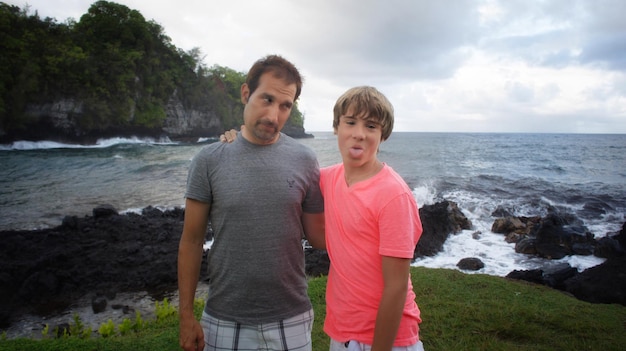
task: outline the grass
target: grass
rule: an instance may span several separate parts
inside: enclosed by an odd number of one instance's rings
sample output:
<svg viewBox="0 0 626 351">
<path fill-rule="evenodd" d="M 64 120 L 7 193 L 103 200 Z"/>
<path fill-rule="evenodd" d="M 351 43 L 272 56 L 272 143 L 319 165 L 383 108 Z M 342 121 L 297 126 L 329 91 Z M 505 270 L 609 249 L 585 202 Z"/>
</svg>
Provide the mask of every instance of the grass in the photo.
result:
<svg viewBox="0 0 626 351">
<path fill-rule="evenodd" d="M 626 306 L 614 304 L 592 304 L 578 300 L 559 291 L 521 281 L 514 281 L 499 277 L 477 274 L 466 274 L 453 270 L 412 267 L 412 279 L 423 321 L 420 327 L 420 335 L 426 351 L 473 350 L 505 351 L 526 350 L 538 351 L 543 350 L 623 350 L 626 343 Z M 0 340 L 0 350 L 58 351 L 153 350 L 178 350 L 178 325 L 175 315 L 156 321 L 147 321 L 140 330 L 123 336 L 83 339 L 73 337 L 37 340 L 26 339 Z M 315 323 L 313 333 L 313 351 L 328 351 L 329 341 L 322 328 L 325 312 L 324 296 L 327 277 L 310 279 L 309 292 L 315 311 Z"/>
</svg>

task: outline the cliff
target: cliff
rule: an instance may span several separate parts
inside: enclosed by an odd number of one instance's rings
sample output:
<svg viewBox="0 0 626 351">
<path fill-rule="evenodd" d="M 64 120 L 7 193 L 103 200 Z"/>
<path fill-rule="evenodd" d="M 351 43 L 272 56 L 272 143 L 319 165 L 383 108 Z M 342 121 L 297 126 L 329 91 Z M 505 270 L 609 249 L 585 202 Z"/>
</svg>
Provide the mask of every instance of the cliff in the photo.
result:
<svg viewBox="0 0 626 351">
<path fill-rule="evenodd" d="M 21 140 L 39 141 L 48 140 L 71 143 L 90 144 L 103 138 L 136 136 L 177 140 L 196 140 L 200 137 L 217 137 L 224 131 L 241 126 L 243 110 L 239 97 L 241 85 L 245 82 L 246 74 L 217 64 L 208 68 L 202 60 L 203 55 L 198 48 L 185 51 L 176 47 L 159 24 L 144 18 L 138 11 L 113 2 L 96 1 L 77 22 L 58 23 L 50 18 L 41 19 L 36 13 L 0 2 L 0 23 L 4 24 L 2 33 L 3 53 L 0 69 L 0 144 Z M 295 104 L 284 133 L 296 138 L 311 137 L 304 132 L 304 117 Z"/>
<path fill-rule="evenodd" d="M 53 102 L 27 105 L 26 113 L 29 117 L 29 122 L 24 128 L 7 132 L 0 127 L 0 143 L 8 143 L 20 140 L 28 140 L 35 141 L 46 140 L 71 143 L 88 144 L 94 144 L 98 139 L 116 137 L 148 137 L 157 139 L 168 138 L 172 140 L 185 140 L 194 141 L 202 137 L 217 137 L 230 127 L 224 127 L 221 117 L 210 107 L 198 108 L 185 106 L 179 97 L 174 94 L 165 107 L 166 117 L 161 127 L 150 128 L 135 126 L 111 126 L 103 129 L 93 130 L 87 130 L 81 127 L 78 122 L 85 113 L 82 102 L 72 98 L 60 99 Z M 314 136 L 305 132 L 304 127 L 288 121 L 282 131 L 293 138 L 309 138 Z"/>
</svg>

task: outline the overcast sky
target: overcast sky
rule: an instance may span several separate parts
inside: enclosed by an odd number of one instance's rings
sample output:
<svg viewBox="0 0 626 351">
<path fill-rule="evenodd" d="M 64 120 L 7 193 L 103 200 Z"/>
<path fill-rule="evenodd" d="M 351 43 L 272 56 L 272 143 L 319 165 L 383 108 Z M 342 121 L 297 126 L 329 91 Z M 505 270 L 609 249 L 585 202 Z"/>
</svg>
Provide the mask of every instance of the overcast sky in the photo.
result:
<svg viewBox="0 0 626 351">
<path fill-rule="evenodd" d="M 514 0 L 455 1 L 451 0 L 317 0 L 313 1 L 283 0 L 248 1 L 226 0 L 120 0 L 115 2 L 137 10 L 147 19 L 160 24 L 175 46 L 186 51 L 198 46 L 205 57 L 203 62 L 209 67 L 215 64 L 246 72 L 255 60 L 268 54 L 279 54 L 290 60 L 299 68 L 305 79 L 299 106 L 305 117 L 305 128 L 308 132 L 332 130 L 332 109 L 336 98 L 349 88 L 358 85 L 373 85 L 386 94 L 395 108 L 395 131 L 462 132 L 626 133 L 626 0 L 552 0 L 548 1 Z M 62 23 L 68 18 L 79 19 L 96 0 L 0 0 L 23 8 L 26 4 L 42 18 L 51 17 Z"/>
</svg>

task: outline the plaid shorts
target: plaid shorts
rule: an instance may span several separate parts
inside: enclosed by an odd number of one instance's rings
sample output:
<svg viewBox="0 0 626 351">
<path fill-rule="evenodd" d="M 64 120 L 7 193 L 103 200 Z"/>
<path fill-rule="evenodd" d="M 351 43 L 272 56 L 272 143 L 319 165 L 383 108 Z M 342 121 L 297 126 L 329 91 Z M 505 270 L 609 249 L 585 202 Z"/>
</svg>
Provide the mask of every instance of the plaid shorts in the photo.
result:
<svg viewBox="0 0 626 351">
<path fill-rule="evenodd" d="M 265 350 L 270 351 L 312 351 L 311 334 L 314 317 L 314 313 L 312 309 L 304 313 L 281 321 L 256 325 L 246 325 L 236 322 L 221 320 L 213 317 L 204 312 L 201 319 L 201 324 L 203 328 L 205 337 L 205 346 L 204 351 L 222 351 L 226 350 L 249 351 Z"/>
</svg>

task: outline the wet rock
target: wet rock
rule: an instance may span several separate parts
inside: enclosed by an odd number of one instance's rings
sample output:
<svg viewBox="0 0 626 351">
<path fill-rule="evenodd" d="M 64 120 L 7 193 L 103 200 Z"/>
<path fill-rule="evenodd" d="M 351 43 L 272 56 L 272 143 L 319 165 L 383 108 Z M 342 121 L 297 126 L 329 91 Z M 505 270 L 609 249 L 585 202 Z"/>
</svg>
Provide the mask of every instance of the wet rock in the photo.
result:
<svg viewBox="0 0 626 351">
<path fill-rule="evenodd" d="M 537 251 L 536 246 L 536 240 L 533 238 L 523 238 L 516 243 L 515 248 L 515 252 L 530 255 L 536 255 Z"/>
<path fill-rule="evenodd" d="M 595 242 L 594 235 L 587 230 L 582 224 L 581 220 L 571 215 L 565 214 L 551 213 L 544 217 L 536 228 L 530 235 L 536 238 L 536 243 L 537 255 L 544 258 L 553 259 L 559 259 L 568 255 L 579 254 L 583 252 L 587 252 L 591 253 L 593 249 L 583 251 L 582 247 L 586 245 L 592 246 Z"/>
<path fill-rule="evenodd" d="M 506 278 L 518 280 L 521 280 L 538 284 L 544 284 L 543 275 L 543 271 L 540 269 L 534 269 L 532 270 L 516 270 L 512 271 L 506 275 Z"/>
<path fill-rule="evenodd" d="M 93 313 L 96 314 L 103 312 L 104 312 L 107 306 L 107 300 L 104 296 L 98 295 L 92 299 L 92 300 L 91 304 Z"/>
<path fill-rule="evenodd" d="M 507 242 L 514 242 L 527 236 L 540 221 L 541 217 L 537 216 L 531 217 L 519 216 L 521 217 L 509 216 L 501 218 L 497 218 L 492 225 L 491 231 L 494 233 L 499 233 L 507 235 Z"/>
<path fill-rule="evenodd" d="M 458 233 L 462 230 L 468 230 L 472 228 L 472 224 L 465 216 L 455 203 L 450 201 L 443 201 L 435 204 L 422 206 L 419 211 L 423 229 L 422 235 L 415 249 L 413 258 L 428 256 L 433 256 L 441 251 L 445 242 L 450 234 Z"/>
<path fill-rule="evenodd" d="M 574 277 L 579 274 L 578 270 L 567 263 L 563 263 L 552 266 L 553 267 L 548 267 L 543 270 L 543 284 L 553 288 L 561 290 L 565 290 L 565 281 L 569 279 Z"/>
<path fill-rule="evenodd" d="M 457 264 L 457 267 L 462 270 L 475 271 L 477 271 L 481 269 L 485 266 L 483 262 L 478 258 L 471 257 L 469 258 L 464 258 L 460 260 Z"/>
<path fill-rule="evenodd" d="M 0 293 L 0 326 L 10 325 L 12 318 L 27 313 L 44 316 L 65 309 L 81 297 L 97 292 L 108 293 L 146 291 L 165 293 L 173 291 L 177 288 L 177 262 L 178 244 L 182 228 L 184 211 L 180 208 L 162 212 L 150 210 L 149 217 L 131 213 L 121 215 L 109 206 L 102 206 L 94 210 L 95 215 L 82 218 L 67 217 L 59 227 L 30 231 L 10 231 L 0 232 L 3 242 L 0 248 L 0 265 L 2 269 Z M 203 265 L 203 273 L 206 269 L 206 261 Z"/>
<path fill-rule="evenodd" d="M 118 211 L 111 205 L 102 205 L 98 207 L 97 207 L 92 210 L 93 216 L 94 219 L 109 217 L 109 216 L 118 215 Z"/>
<path fill-rule="evenodd" d="M 612 257 L 598 266 L 592 267 L 569 279 L 564 282 L 565 291 L 569 292 L 578 299 L 593 303 L 604 303 L 608 304 L 615 303 L 626 305 L 626 256 Z"/>
</svg>

